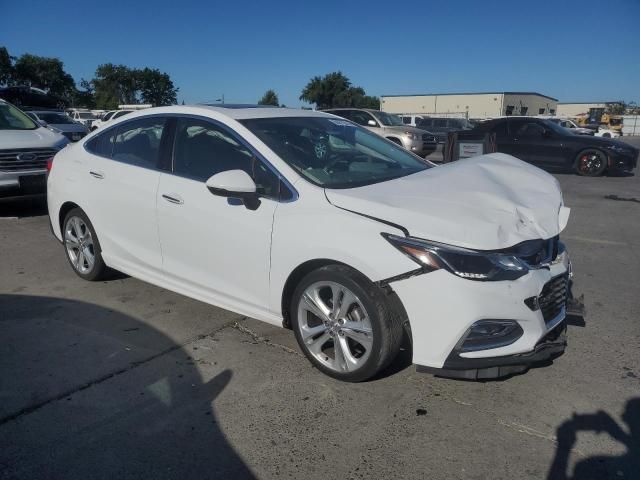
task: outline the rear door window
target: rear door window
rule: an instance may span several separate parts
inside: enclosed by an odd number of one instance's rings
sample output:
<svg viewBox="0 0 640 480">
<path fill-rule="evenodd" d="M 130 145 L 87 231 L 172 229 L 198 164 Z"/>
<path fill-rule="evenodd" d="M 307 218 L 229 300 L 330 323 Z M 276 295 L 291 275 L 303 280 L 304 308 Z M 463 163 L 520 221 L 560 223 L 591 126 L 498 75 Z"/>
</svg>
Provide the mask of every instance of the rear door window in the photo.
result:
<svg viewBox="0 0 640 480">
<path fill-rule="evenodd" d="M 156 168 L 160 149 L 160 143 L 166 121 L 164 118 L 147 118 L 125 123 L 117 128 L 117 132 L 114 143 L 112 157 L 115 160 L 132 165 L 147 168 Z"/>
</svg>

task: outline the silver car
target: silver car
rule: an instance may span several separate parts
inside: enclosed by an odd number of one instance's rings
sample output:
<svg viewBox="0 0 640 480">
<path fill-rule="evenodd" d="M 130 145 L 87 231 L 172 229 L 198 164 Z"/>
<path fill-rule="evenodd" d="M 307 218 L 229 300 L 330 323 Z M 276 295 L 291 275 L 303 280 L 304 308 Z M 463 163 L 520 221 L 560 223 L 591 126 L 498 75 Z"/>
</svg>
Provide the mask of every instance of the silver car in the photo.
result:
<svg viewBox="0 0 640 480">
<path fill-rule="evenodd" d="M 437 140 L 435 136 L 425 130 L 406 125 L 402 121 L 397 115 L 370 109 L 344 108 L 338 108 L 325 110 L 327 112 L 347 119 L 368 129 L 389 140 L 402 146 L 406 149 L 424 158 L 435 151 L 437 147 Z"/>
<path fill-rule="evenodd" d="M 27 114 L 34 120 L 44 127 L 56 132 L 60 133 L 73 142 L 79 141 L 81 139 L 89 133 L 89 129 L 84 125 L 73 120 L 63 112 L 53 111 L 28 111 Z"/>
</svg>

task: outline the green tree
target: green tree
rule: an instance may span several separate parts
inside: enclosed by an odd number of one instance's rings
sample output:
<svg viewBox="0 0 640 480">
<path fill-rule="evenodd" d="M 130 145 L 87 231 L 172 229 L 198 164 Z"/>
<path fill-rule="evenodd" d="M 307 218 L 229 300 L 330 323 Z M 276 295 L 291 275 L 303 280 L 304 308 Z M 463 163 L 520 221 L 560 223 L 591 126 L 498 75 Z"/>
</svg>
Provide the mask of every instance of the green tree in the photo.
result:
<svg viewBox="0 0 640 480">
<path fill-rule="evenodd" d="M 132 69 L 123 65 L 107 64 L 99 65 L 92 83 L 95 89 L 95 97 L 97 108 L 114 109 L 121 104 L 149 103 L 156 106 L 176 104 L 178 91 L 168 74 L 161 72 L 157 69 L 146 68 L 142 69 Z"/>
<path fill-rule="evenodd" d="M 278 106 L 279 104 L 279 99 L 275 91 L 271 89 L 268 89 L 263 96 L 258 102 L 259 105 L 267 105 Z"/>
<path fill-rule="evenodd" d="M 0 85 L 7 85 L 11 84 L 14 74 L 14 70 L 13 63 L 14 57 L 10 57 L 8 50 L 4 46 L 0 48 Z"/>
<path fill-rule="evenodd" d="M 369 108 L 379 109 L 380 103 L 378 97 L 367 96 L 365 90 L 361 87 L 356 87 L 352 86 L 351 82 L 341 71 L 329 73 L 323 77 L 316 76 L 312 78 L 303 90 L 299 99 L 314 104 L 320 109 L 339 107 L 346 107 Z"/>
<path fill-rule="evenodd" d="M 95 77 L 92 81 L 95 91 L 96 107 L 106 109 L 115 109 L 121 104 L 132 104 L 137 103 L 137 75 L 135 71 L 123 65 L 116 65 L 109 63 L 97 66 Z"/>
<path fill-rule="evenodd" d="M 141 98 L 143 103 L 151 104 L 155 106 L 163 106 L 176 104 L 178 88 L 176 88 L 168 74 L 160 72 L 158 69 L 145 68 L 137 71 L 137 80 Z"/>
<path fill-rule="evenodd" d="M 51 94 L 67 99 L 71 99 L 75 91 L 75 83 L 71 75 L 65 72 L 63 63 L 58 58 L 36 56 L 31 54 L 24 54 L 15 61 L 13 83 L 26 85 L 42 89 Z"/>
<path fill-rule="evenodd" d="M 96 108 L 95 89 L 92 82 L 88 81 L 84 79 L 81 79 L 80 84 L 80 89 L 76 89 L 73 99 L 73 106 L 87 108 L 91 109 Z"/>
</svg>

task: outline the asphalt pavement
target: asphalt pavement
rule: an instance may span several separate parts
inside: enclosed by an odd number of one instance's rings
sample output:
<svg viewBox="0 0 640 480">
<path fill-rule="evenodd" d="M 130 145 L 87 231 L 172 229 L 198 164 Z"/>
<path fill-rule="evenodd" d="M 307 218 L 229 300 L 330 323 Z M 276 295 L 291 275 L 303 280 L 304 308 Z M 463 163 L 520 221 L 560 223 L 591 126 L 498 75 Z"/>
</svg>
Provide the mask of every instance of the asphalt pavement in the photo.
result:
<svg viewBox="0 0 640 480">
<path fill-rule="evenodd" d="M 505 380 L 480 383 L 449 380 L 418 373 L 403 356 L 378 379 L 360 384 L 341 383 L 319 373 L 300 353 L 292 333 L 170 292 L 125 276 L 98 283 L 83 282 L 69 268 L 61 245 L 50 235 L 44 198 L 0 200 L 0 478 L 67 479 L 171 478 L 449 479 L 638 478 L 640 451 L 640 175 L 590 178 L 557 174 L 572 214 L 564 235 L 574 266 L 573 294 L 584 303 L 585 313 L 569 317 L 567 352 L 552 364 Z"/>
</svg>

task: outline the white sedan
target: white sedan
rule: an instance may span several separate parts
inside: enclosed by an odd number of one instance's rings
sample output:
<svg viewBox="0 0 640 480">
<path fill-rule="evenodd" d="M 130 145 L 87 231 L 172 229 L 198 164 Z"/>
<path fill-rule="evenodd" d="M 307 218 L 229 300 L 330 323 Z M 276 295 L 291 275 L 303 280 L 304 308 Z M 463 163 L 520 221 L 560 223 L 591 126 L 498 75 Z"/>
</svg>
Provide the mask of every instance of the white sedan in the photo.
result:
<svg viewBox="0 0 640 480">
<path fill-rule="evenodd" d="M 111 268 L 171 290 L 272 324 L 292 328 L 304 354 L 322 372 L 345 381 L 366 381 L 386 367 L 400 351 L 404 339 L 411 342 L 413 361 L 419 369 L 445 376 L 475 379 L 510 375 L 562 354 L 565 347 L 565 309 L 569 264 L 559 234 L 569 220 L 558 182 L 547 173 L 505 154 L 490 154 L 437 167 L 347 120 L 326 113 L 282 108 L 214 107 L 202 105 L 155 108 L 130 114 L 107 125 L 56 155 L 48 179 L 48 206 L 52 227 L 74 271 L 85 280 L 100 280 Z"/>
</svg>

